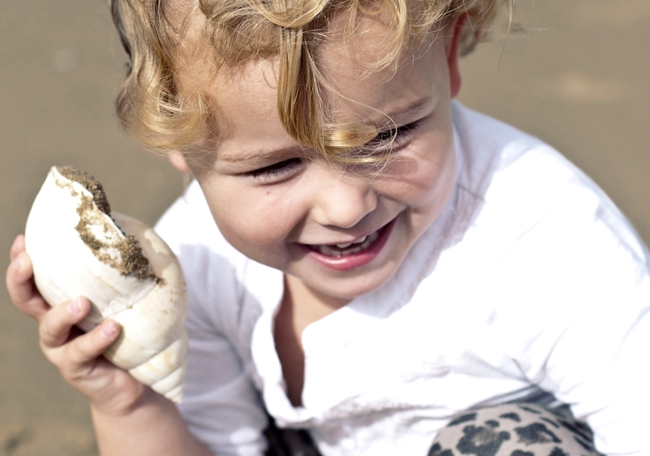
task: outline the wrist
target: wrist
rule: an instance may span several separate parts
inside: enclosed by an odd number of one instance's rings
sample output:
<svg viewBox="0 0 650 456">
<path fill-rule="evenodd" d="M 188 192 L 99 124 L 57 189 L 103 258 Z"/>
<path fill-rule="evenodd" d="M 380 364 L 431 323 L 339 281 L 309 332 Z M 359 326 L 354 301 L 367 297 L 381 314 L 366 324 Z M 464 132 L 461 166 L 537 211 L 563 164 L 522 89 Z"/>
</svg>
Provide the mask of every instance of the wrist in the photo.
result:
<svg viewBox="0 0 650 456">
<path fill-rule="evenodd" d="M 143 393 L 133 402 L 119 402 L 113 403 L 108 407 L 104 404 L 92 403 L 91 410 L 99 449 L 102 456 L 119 456 L 135 454 L 140 456 L 179 455 L 208 456 L 212 454 L 190 433 L 175 404 L 147 387 L 143 387 Z"/>
<path fill-rule="evenodd" d="M 134 382 L 125 388 L 116 387 L 114 391 L 109 391 L 100 398 L 91 399 L 90 404 L 93 415 L 109 417 L 122 417 L 133 414 L 138 410 L 158 400 L 166 400 L 146 386 L 139 383 Z"/>
</svg>

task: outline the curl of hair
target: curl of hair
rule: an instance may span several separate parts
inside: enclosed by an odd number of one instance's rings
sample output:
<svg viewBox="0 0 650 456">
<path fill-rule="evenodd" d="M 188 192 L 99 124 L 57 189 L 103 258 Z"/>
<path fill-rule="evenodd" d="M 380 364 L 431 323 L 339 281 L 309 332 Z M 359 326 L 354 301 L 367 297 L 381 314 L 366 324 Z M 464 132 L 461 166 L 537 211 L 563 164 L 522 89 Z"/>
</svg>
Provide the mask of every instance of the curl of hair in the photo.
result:
<svg viewBox="0 0 650 456">
<path fill-rule="evenodd" d="M 280 118 L 287 132 L 301 144 L 337 161 L 355 162 L 367 160 L 358 153 L 360 147 L 378 133 L 374 127 L 358 124 L 339 125 L 329 122 L 326 92 L 331 88 L 319 70 L 318 47 L 326 36 L 328 25 L 335 14 L 346 13 L 351 31 L 360 16 L 379 16 L 389 32 L 386 40 L 389 50 L 374 62 L 372 70 L 396 66 L 401 54 L 409 45 L 419 42 L 457 16 L 464 14 L 468 17 L 461 36 L 460 53 L 465 55 L 482 39 L 504 3 L 509 3 L 511 14 L 514 0 L 188 0 L 189 7 L 184 20 L 168 18 L 171 0 L 109 0 L 114 21 L 129 59 L 126 79 L 116 101 L 117 111 L 124 128 L 145 146 L 155 151 L 176 151 L 188 154 L 201 148 L 206 137 L 215 136 L 213 117 L 207 98 L 198 93 L 179 92 L 175 61 L 192 13 L 199 11 L 207 18 L 202 36 L 211 44 L 216 68 L 225 65 L 231 67 L 256 59 L 275 57 L 279 59 L 279 74 L 277 104 Z"/>
</svg>

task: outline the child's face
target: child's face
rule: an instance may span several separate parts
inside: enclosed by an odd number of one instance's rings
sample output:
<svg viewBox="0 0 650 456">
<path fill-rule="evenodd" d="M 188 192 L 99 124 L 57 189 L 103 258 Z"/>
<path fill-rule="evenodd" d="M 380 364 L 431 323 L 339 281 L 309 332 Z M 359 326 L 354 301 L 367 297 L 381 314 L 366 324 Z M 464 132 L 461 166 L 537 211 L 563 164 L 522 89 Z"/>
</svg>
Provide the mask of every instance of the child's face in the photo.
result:
<svg viewBox="0 0 650 456">
<path fill-rule="evenodd" d="M 346 98 L 334 98 L 339 108 L 335 115 L 335 121 L 359 120 L 386 130 L 391 128 L 377 111 L 390 115 L 399 127 L 392 160 L 379 174 L 359 166 L 351 169 L 321 160 L 307 161 L 301 158 L 300 146 L 285 132 L 277 114 L 274 63 L 265 61 L 248 64 L 242 71 L 210 81 L 208 91 L 218 108 L 219 142 L 208 172 L 191 165 L 206 197 L 214 218 L 222 233 L 232 245 L 250 258 L 294 276 L 313 291 L 331 297 L 347 300 L 379 288 L 392 277 L 415 242 L 439 215 L 450 194 L 455 179 L 455 166 L 450 101 L 459 84 L 453 40 L 447 38 L 453 31 L 443 30 L 430 47 L 425 47 L 412 59 L 406 58 L 392 78 L 385 72 L 367 75 L 359 62 L 381 51 L 381 31 L 371 24 L 364 35 L 364 50 L 354 43 L 347 47 L 335 38 L 321 49 L 326 76 Z M 183 74 L 188 87 L 201 79 L 198 71 Z M 379 137 L 368 145 L 382 147 Z"/>
</svg>

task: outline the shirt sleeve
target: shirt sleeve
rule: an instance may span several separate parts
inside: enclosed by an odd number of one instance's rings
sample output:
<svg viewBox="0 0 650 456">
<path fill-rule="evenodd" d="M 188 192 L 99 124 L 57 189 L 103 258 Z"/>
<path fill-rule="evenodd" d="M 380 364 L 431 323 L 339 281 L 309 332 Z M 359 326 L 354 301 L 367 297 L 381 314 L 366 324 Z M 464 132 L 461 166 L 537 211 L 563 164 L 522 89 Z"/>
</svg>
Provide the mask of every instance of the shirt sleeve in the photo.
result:
<svg viewBox="0 0 650 456">
<path fill-rule="evenodd" d="M 502 298 L 509 303 L 508 330 L 504 328 L 503 346 L 517 361 L 528 380 L 570 406 L 577 419 L 587 422 L 594 432 L 595 446 L 605 455 L 650 455 L 650 445 L 646 432 L 650 427 L 650 285 L 648 254 L 630 226 L 615 208 L 606 201 L 579 197 L 575 203 L 559 206 L 517 241 L 498 264 L 506 283 L 501 282 Z"/>
<path fill-rule="evenodd" d="M 208 211 L 198 187 L 194 184 L 165 214 L 157 225 L 156 230 L 170 246 L 181 262 L 188 288 L 188 314 L 186 322 L 189 339 L 184 401 L 179 405 L 179 409 L 191 432 L 216 455 L 250 456 L 263 454 L 266 446 L 262 433 L 266 425 L 266 415 L 260 401 L 258 393 L 246 371 L 231 339 L 236 332 L 232 326 L 237 324 L 238 288 L 235 267 L 229 259 L 228 246 L 221 237 Z"/>
</svg>

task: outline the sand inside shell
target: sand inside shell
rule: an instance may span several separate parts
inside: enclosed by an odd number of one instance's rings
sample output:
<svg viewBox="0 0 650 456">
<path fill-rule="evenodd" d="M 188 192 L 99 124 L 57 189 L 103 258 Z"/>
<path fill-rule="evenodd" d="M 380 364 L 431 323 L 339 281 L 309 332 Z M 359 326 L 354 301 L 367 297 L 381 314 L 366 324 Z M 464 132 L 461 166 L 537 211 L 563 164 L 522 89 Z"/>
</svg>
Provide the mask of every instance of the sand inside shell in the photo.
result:
<svg viewBox="0 0 650 456">
<path fill-rule="evenodd" d="M 102 186 L 100 182 L 95 179 L 92 175 L 73 166 L 57 166 L 56 168 L 59 173 L 68 179 L 77 182 L 86 188 L 93 196 L 93 200 L 99 209 L 106 214 L 110 216 L 111 209 Z"/>
<path fill-rule="evenodd" d="M 123 233 L 114 222 L 114 226 L 125 236 L 116 242 L 107 243 L 94 235 L 89 227 L 97 224 L 97 218 L 93 216 L 92 211 L 95 205 L 102 212 L 110 217 L 111 209 L 101 183 L 88 173 L 72 166 L 57 166 L 57 171 L 66 178 L 79 183 L 92 194 L 92 198 L 82 194 L 81 203 L 77 209 L 80 220 L 75 228 L 84 242 L 98 259 L 119 271 L 122 275 L 135 277 L 141 280 L 160 280 L 151 270 L 148 259 L 144 255 L 138 241 L 135 236 Z M 119 253 L 120 258 L 116 259 L 106 253 L 107 249 L 116 249 Z"/>
</svg>

